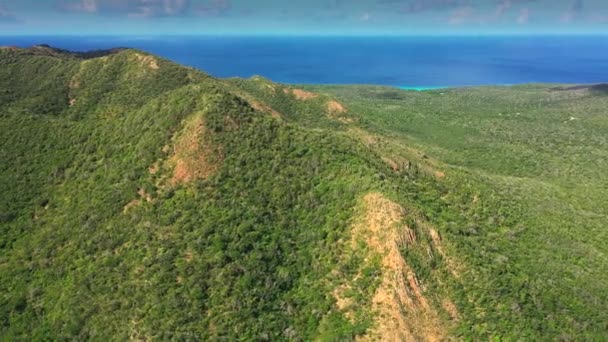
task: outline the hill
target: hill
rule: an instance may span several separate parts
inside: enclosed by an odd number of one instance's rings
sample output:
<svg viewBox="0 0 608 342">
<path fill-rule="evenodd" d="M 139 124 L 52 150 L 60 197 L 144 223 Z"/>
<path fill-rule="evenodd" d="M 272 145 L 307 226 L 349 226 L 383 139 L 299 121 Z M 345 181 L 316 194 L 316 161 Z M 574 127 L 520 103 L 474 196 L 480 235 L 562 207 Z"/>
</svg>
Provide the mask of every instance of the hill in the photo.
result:
<svg viewBox="0 0 608 342">
<path fill-rule="evenodd" d="M 7 340 L 69 339 L 246 340 L 325 340 L 566 339 L 599 339 L 607 333 L 605 236 L 606 144 L 605 94 L 597 89 L 542 86 L 440 90 L 420 93 L 377 87 L 319 87 L 276 84 L 259 76 L 249 79 L 219 79 L 132 48 L 79 54 L 42 46 L 26 49 L 0 49 L 0 198 L 0 335 Z"/>
</svg>

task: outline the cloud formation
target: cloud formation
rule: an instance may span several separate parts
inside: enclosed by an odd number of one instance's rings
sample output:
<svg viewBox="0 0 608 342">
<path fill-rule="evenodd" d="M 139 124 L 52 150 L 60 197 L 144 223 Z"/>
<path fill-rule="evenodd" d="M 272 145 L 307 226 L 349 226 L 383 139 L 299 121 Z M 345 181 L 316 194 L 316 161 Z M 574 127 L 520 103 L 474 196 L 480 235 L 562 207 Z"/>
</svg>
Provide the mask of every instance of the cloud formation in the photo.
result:
<svg viewBox="0 0 608 342">
<path fill-rule="evenodd" d="M 193 8 L 193 14 L 200 16 L 214 16 L 214 17 L 226 15 L 232 8 L 232 4 L 230 0 L 213 0 L 206 3 L 194 5 Z"/>
<path fill-rule="evenodd" d="M 190 7 L 190 0 L 60 0 L 57 4 L 57 8 L 64 11 L 121 15 L 126 15 L 132 17 L 155 17 L 184 15 Z"/>
<path fill-rule="evenodd" d="M 174 17 L 222 17 L 228 15 L 245 15 L 250 18 L 269 18 L 272 13 L 284 13 L 283 18 L 290 17 L 301 21 L 308 18 L 314 21 L 367 21 L 373 17 L 375 23 L 398 16 L 413 16 L 427 20 L 432 17 L 443 18 L 444 23 L 456 25 L 487 23 L 503 23 L 522 24 L 541 19 L 548 19 L 549 8 L 554 9 L 558 12 L 552 14 L 554 22 L 569 22 L 586 19 L 589 15 L 586 4 L 597 4 L 597 0 L 351 0 L 305 0 L 288 2 L 279 0 L 251 0 L 48 0 L 55 1 L 55 8 L 62 11 L 141 18 Z M 546 3 L 547 11 L 543 10 Z"/>
<path fill-rule="evenodd" d="M 469 5 L 456 6 L 446 17 L 447 23 L 451 25 L 456 25 L 475 24 L 473 25 L 503 24 L 514 23 L 520 25 L 527 24 L 531 18 L 532 11 L 529 6 L 533 3 L 538 3 L 542 0 L 486 0 L 484 5 L 480 2 L 469 1 Z M 449 7 L 457 2 L 445 2 Z"/>
<path fill-rule="evenodd" d="M 0 23 L 14 23 L 19 21 L 16 15 L 14 14 L 10 11 L 4 6 L 0 4 Z"/>
<path fill-rule="evenodd" d="M 530 12 L 529 8 L 526 7 L 521 9 L 518 17 L 517 18 L 517 23 L 521 25 L 526 24 L 529 22 L 530 16 Z"/>
<path fill-rule="evenodd" d="M 131 32 L 147 31 L 170 32 L 260 32 L 287 32 L 292 33 L 311 32 L 324 34 L 362 32 L 412 33 L 429 32 L 525 32 L 532 31 L 553 32 L 550 30 L 605 32 L 608 15 L 608 0 L 29 0 L 28 0 L 11 0 L 11 12 L 4 10 L 0 11 L 0 21 L 15 20 L 15 14 L 42 29 L 51 25 L 67 30 L 71 22 L 91 23 L 89 30 L 105 30 L 99 28 L 112 19 L 114 31 L 127 30 Z M 0 5 L 8 0 L 0 0 Z"/>
<path fill-rule="evenodd" d="M 520 25 L 528 24 L 532 18 L 533 8 L 537 9 L 539 5 L 550 0 L 376 0 L 377 4 L 385 8 L 394 10 L 404 15 L 427 16 L 432 13 L 443 17 L 444 22 L 452 26 L 457 25 L 461 26 L 470 25 L 507 25 L 510 23 Z M 583 0 L 574 0 L 575 2 L 570 11 L 579 13 L 582 9 L 582 4 Z M 573 0 L 552 0 L 554 5 L 560 6 L 567 2 Z"/>
<path fill-rule="evenodd" d="M 498 0 L 497 3 L 496 8 L 496 12 L 497 16 L 500 16 L 507 13 L 512 9 L 518 5 L 523 6 L 521 5 L 526 6 L 530 4 L 535 3 L 541 2 L 541 0 Z M 529 7 L 525 7 L 521 10 L 527 9 L 529 11 Z"/>
<path fill-rule="evenodd" d="M 585 5 L 583 0 L 574 0 L 569 9 L 563 14 L 562 19 L 563 22 L 571 22 L 577 19 L 581 14 L 584 9 Z"/>
<path fill-rule="evenodd" d="M 474 0 L 377 0 L 377 4 L 381 6 L 390 6 L 397 7 L 398 11 L 403 14 L 410 14 L 421 13 L 431 11 L 440 11 L 466 8 L 470 8 Z"/>
<path fill-rule="evenodd" d="M 449 17 L 448 22 L 451 25 L 459 25 L 463 24 L 473 17 L 475 13 L 474 9 L 471 7 L 463 7 L 455 10 L 452 13 Z"/>
</svg>

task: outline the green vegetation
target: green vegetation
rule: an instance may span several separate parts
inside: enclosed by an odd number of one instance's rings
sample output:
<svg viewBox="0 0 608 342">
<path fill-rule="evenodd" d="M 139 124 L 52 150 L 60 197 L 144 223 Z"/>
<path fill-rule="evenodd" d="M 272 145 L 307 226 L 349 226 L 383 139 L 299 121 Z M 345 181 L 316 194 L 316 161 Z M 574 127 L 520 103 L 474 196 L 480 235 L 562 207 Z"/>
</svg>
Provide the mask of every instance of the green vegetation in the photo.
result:
<svg viewBox="0 0 608 342">
<path fill-rule="evenodd" d="M 383 147 L 388 154 L 417 158 L 408 149 L 424 151 L 425 157 L 440 160 L 447 177 L 438 185 L 444 195 L 430 203 L 422 203 L 422 208 L 449 241 L 467 269 L 461 280 L 463 294 L 459 295 L 457 306 L 462 309 L 466 323 L 458 331 L 464 336 L 497 336 L 528 339 L 600 340 L 608 331 L 608 315 L 603 308 L 608 304 L 607 270 L 608 176 L 608 143 L 606 136 L 608 125 L 605 109 L 608 105 L 608 95 L 602 87 L 557 87 L 549 85 L 527 85 L 512 87 L 491 87 L 414 92 L 378 87 L 311 87 L 311 89 L 335 95 L 364 117 L 364 124 L 368 130 L 397 142 Z M 394 144 L 408 147 L 399 151 Z"/>
<path fill-rule="evenodd" d="M 42 46 L 30 49 L 0 49 L 0 255 L 0 335 L 2 340 L 121 340 L 130 339 L 183 340 L 347 340 L 360 336 L 376 338 L 383 319 L 374 301 L 392 274 L 374 240 L 397 246 L 403 261 L 395 292 L 414 298 L 409 306 L 398 301 L 410 335 L 424 340 L 432 335 L 457 339 L 554 340 L 599 340 L 608 333 L 608 304 L 606 244 L 608 144 L 606 140 L 608 95 L 597 89 L 532 86 L 411 92 L 379 87 L 299 87 L 276 84 L 262 78 L 220 80 L 139 51 L 124 49 L 77 54 Z M 395 242 L 383 235 L 389 228 L 397 230 Z"/>
</svg>

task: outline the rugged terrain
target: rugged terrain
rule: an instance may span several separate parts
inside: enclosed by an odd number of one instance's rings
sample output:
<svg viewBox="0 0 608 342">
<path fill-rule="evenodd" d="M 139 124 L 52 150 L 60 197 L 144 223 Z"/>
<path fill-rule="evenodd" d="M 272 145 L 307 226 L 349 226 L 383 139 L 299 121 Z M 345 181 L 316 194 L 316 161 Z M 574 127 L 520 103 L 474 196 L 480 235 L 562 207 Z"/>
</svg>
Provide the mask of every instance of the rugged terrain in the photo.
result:
<svg viewBox="0 0 608 342">
<path fill-rule="evenodd" d="M 30 49 L 0 48 L 0 336 L 7 340 L 73 339 L 118 340 L 451 340 L 598 340 L 608 333 L 608 262 L 607 258 L 608 170 L 608 94 L 603 86 L 539 85 L 438 90 L 419 92 L 367 86 L 299 86 L 278 84 L 258 76 L 250 79 L 219 79 L 131 48 L 79 54 L 39 45 Z"/>
</svg>

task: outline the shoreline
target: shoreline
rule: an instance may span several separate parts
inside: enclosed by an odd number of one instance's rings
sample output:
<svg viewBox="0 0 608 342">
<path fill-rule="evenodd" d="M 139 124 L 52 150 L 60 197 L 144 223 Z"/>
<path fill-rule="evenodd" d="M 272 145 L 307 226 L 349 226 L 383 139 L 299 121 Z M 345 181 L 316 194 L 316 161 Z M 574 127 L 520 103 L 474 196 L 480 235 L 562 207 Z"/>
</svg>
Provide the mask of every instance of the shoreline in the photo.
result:
<svg viewBox="0 0 608 342">
<path fill-rule="evenodd" d="M 446 86 L 398 86 L 397 88 L 402 89 L 400 90 L 420 91 L 436 90 L 452 88 L 454 87 Z"/>
</svg>

